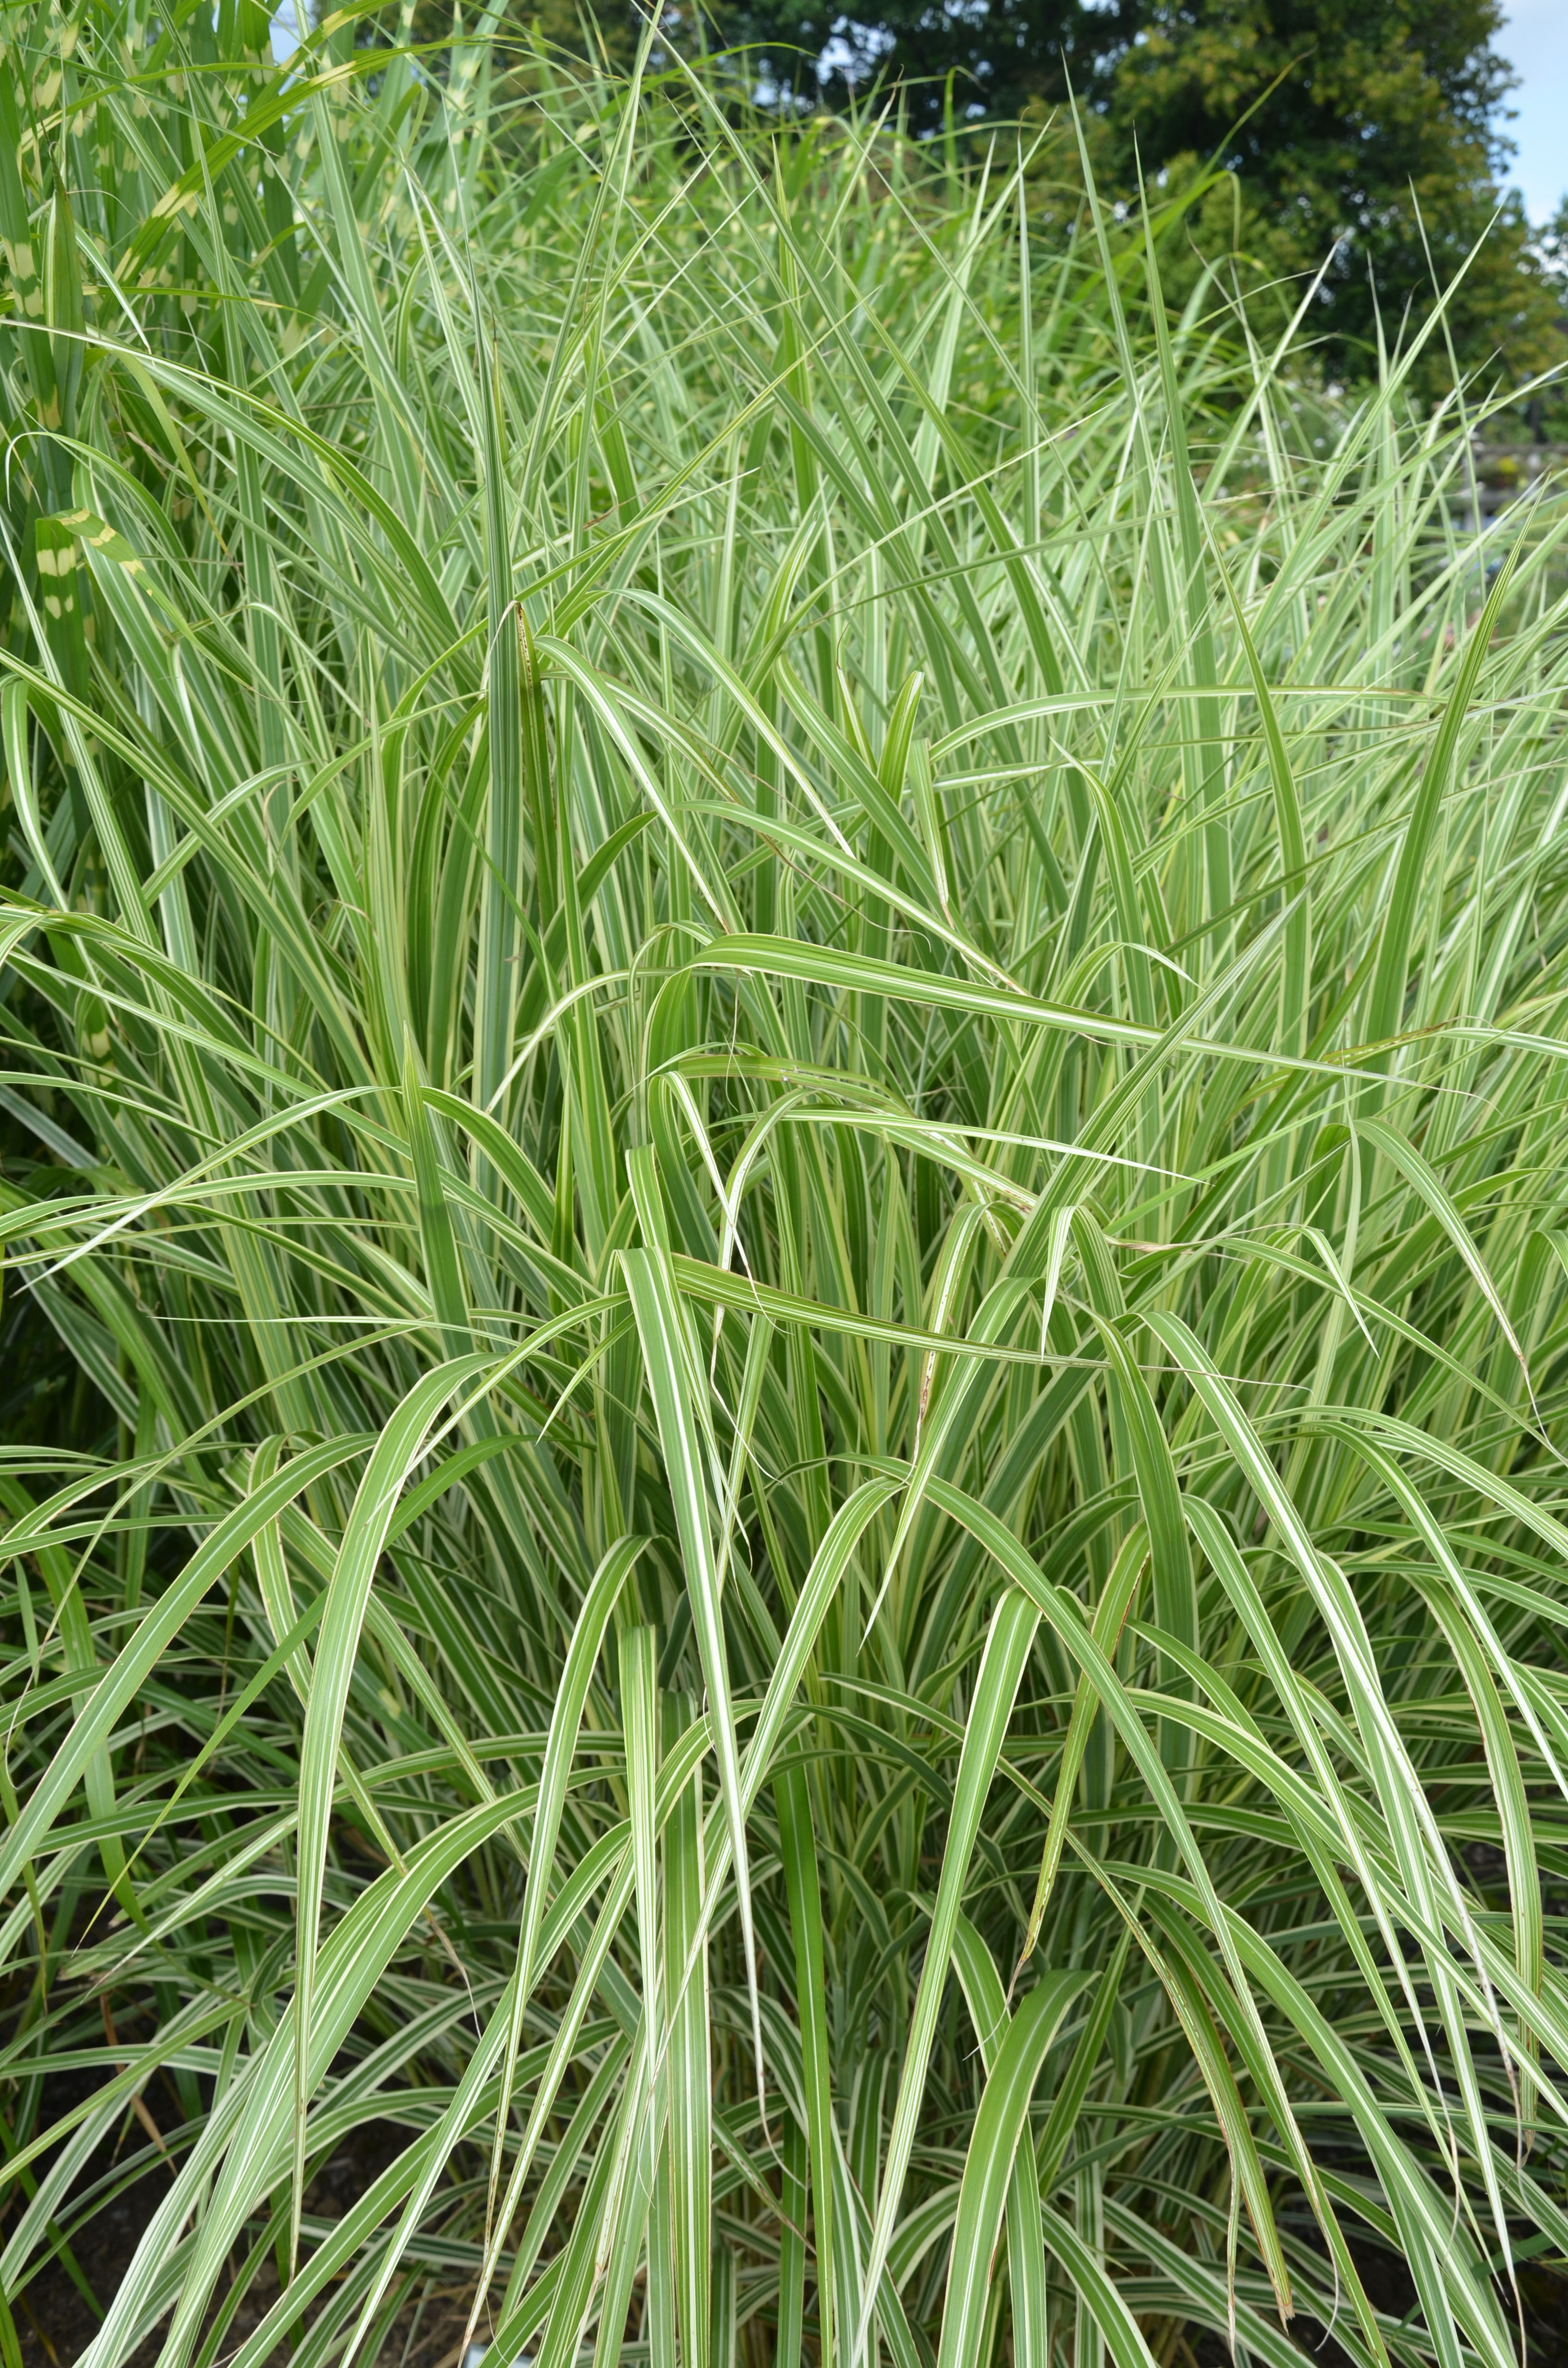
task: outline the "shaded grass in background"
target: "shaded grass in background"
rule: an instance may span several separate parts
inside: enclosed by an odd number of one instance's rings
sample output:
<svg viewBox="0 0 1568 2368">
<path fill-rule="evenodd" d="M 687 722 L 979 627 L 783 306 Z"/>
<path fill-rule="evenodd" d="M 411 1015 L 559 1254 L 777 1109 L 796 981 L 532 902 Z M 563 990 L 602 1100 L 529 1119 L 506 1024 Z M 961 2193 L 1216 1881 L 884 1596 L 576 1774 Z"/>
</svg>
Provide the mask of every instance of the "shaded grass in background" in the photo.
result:
<svg viewBox="0 0 1568 2368">
<path fill-rule="evenodd" d="M 87 2356 L 114 2368 L 161 2319 L 165 2362 L 371 2360 L 413 2294 L 459 2284 L 504 2358 L 926 2364 L 1170 2362 L 1200 2328 L 1282 2364 L 1330 2326 L 1350 2360 L 1497 2363 L 1515 2356 L 1509 2263 L 1562 2252 L 1564 1688 L 1563 617 L 1558 513 L 1515 514 L 1511 559 L 1455 539 L 1468 418 L 1411 415 L 1401 370 L 1351 419 L 1323 409 L 1206 281 L 1178 321 L 1148 296 L 1178 214 L 1034 245 L 1013 156 L 968 171 L 866 128 L 736 131 L 698 75 L 493 87 L 482 23 L 446 89 L 334 28 L 275 70 L 258 10 L 8 16 L 0 187 L 8 249 L 6 1109 L 40 1149 L 4 1186 L 8 1296 L 30 1292 L 119 1429 L 6 1449 L 5 2294 L 11 2305 L 115 2182 L 172 2155 L 177 2171 Z M 335 2222 L 302 2208 L 312 2173 L 369 2117 L 398 2125 L 404 2150 Z M 43 2067 L 102 2072 L 63 2123 L 40 2111 Z M 1415 2306 L 1375 2308 L 1358 2262 L 1400 2259 Z M 268 2261 L 285 2284 L 243 2343 L 233 2322 Z"/>
</svg>

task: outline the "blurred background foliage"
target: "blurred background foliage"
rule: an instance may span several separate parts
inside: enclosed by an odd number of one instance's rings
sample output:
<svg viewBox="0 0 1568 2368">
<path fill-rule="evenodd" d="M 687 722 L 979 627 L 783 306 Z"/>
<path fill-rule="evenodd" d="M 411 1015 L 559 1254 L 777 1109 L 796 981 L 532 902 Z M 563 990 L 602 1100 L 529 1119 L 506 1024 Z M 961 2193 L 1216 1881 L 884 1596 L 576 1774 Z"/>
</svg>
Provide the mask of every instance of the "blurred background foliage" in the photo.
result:
<svg viewBox="0 0 1568 2368">
<path fill-rule="evenodd" d="M 1071 94 L 1082 106 L 1096 181 L 1111 201 L 1135 201 L 1140 174 L 1163 193 L 1218 166 L 1226 176 L 1189 219 L 1192 267 L 1167 266 L 1166 289 L 1178 302 L 1202 258 L 1222 264 L 1253 298 L 1272 287 L 1282 314 L 1316 281 L 1309 328 L 1326 381 L 1358 384 L 1376 375 L 1379 343 L 1392 346 L 1430 313 L 1438 290 L 1450 290 L 1444 338 L 1415 376 L 1419 392 L 1438 397 L 1457 365 L 1486 384 L 1529 389 L 1513 433 L 1568 436 L 1568 412 L 1558 391 L 1533 383 L 1568 359 L 1568 274 L 1562 219 L 1537 233 L 1504 181 L 1509 70 L 1495 50 L 1501 0 L 988 0 L 982 6 L 893 0 L 864 14 L 846 14 L 834 0 L 676 0 L 660 18 L 667 40 L 687 53 L 729 49 L 737 92 L 786 112 L 890 107 L 919 136 L 955 127 L 983 139 L 999 127 L 1021 122 L 1038 179 L 1081 205 L 1076 144 L 1059 120 Z M 641 23 L 633 0 L 549 0 L 515 15 L 556 49 L 625 69 Z M 412 37 L 440 45 L 452 28 L 450 0 L 416 0 Z"/>
</svg>

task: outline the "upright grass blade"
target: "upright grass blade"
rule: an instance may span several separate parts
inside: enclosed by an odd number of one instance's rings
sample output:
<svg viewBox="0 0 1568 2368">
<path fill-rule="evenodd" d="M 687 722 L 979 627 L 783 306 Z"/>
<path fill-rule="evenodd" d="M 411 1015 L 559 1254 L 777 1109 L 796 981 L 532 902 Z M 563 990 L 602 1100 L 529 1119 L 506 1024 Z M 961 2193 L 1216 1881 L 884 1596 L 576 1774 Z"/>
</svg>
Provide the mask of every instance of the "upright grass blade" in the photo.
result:
<svg viewBox="0 0 1568 2368">
<path fill-rule="evenodd" d="M 1062 2018 L 1083 1977 L 1054 1974 L 1028 1993 L 1011 2018 L 990 2063 L 983 2094 L 973 2124 L 959 2202 L 938 2354 L 938 2368 L 976 2357 L 982 2338 L 991 2268 L 1016 2154 L 1025 2129 L 1033 2089 Z"/>
<path fill-rule="evenodd" d="M 1022 1594 L 1009 1589 L 993 1615 L 980 1668 L 954 1791 L 952 1812 L 926 1952 L 883 2168 L 864 2285 L 867 2297 L 851 2357 L 859 2357 L 865 2342 L 914 2146 L 915 2122 L 971 1852 L 1039 1617 L 1038 1609 Z"/>
</svg>

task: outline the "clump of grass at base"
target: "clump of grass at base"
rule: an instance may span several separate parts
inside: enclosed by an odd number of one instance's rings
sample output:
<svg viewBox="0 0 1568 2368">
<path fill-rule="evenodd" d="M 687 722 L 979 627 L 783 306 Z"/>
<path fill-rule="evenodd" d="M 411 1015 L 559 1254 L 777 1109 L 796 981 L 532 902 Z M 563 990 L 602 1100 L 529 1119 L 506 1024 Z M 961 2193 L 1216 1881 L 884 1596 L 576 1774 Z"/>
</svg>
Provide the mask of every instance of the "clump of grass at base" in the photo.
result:
<svg viewBox="0 0 1568 2368">
<path fill-rule="evenodd" d="M 1471 415 L 1413 416 L 1398 362 L 1353 416 L 1316 401 L 1291 348 L 1263 350 L 1210 280 L 1168 322 L 1156 275 L 1180 214 L 1041 235 L 1032 176 L 1006 142 L 955 162 L 871 125 L 740 126 L 722 80 L 660 54 L 631 87 L 490 63 L 487 17 L 447 79 L 333 29 L 277 69 L 253 6 L 144 21 L 91 0 L 73 21 L 8 13 L 0 187 L 14 279 L 0 341 L 8 421 L 4 1103 L 38 1146 L 3 1182 L 8 1292 L 31 1293 L 114 1417 L 111 1436 L 5 1449 L 5 2343 L 36 2275 L 128 2181 L 156 2169 L 166 2191 L 88 2357 L 117 2368 L 156 2325 L 169 2368 L 401 2358 L 415 2305 L 541 2362 L 1133 2368 L 1214 2335 L 1269 2366 L 1314 2356 L 1506 2368 L 1517 2341 L 1510 2262 L 1564 2252 L 1565 1289 L 1562 523 L 1551 500 L 1460 540 Z M 403 2150 L 339 2221 L 311 2208 L 313 2173 L 370 2117 L 397 2126 Z M 64 2113 L 40 2075 L 101 2068 Z"/>
</svg>

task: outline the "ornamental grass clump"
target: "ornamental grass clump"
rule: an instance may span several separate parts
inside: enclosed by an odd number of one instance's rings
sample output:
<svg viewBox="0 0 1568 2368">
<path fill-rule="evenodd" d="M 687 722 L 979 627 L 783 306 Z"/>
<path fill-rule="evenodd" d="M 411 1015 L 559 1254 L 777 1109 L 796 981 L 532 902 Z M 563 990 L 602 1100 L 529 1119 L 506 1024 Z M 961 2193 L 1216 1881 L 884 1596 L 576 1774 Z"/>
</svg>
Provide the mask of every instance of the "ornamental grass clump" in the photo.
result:
<svg viewBox="0 0 1568 2368">
<path fill-rule="evenodd" d="M 662 2368 L 1131 2368 L 1204 2358 L 1507 2368 L 1520 2346 L 1519 2265 L 1568 2252 L 1562 1885 L 1568 1865 L 1565 523 L 1548 495 L 1471 534 L 1468 398 L 1418 416 L 1399 353 L 1355 406 L 1315 396 L 1301 320 L 1249 318 L 1188 250 L 1182 199 L 1122 220 L 1071 178 L 1074 147 L 905 142 L 892 123 L 753 120 L 721 68 L 645 42 L 626 85 L 495 41 L 497 6 L 438 59 L 330 19 L 280 66 L 252 0 L 164 12 L 13 7 L 0 91 L 6 507 L 4 973 L 6 1290 L 64 1343 L 100 1412 L 58 1445 L 4 1448 L 0 2342 L 14 2368 L 31 2283 L 130 2182 L 156 2180 L 157 2207 L 85 2358 L 192 2368 L 393 2362 L 444 2312 L 445 2345 Z M 396 2140 L 335 2219 L 312 2182 L 370 2120 Z"/>
</svg>

